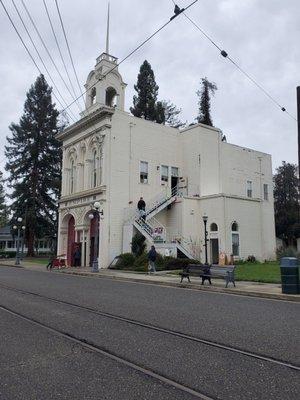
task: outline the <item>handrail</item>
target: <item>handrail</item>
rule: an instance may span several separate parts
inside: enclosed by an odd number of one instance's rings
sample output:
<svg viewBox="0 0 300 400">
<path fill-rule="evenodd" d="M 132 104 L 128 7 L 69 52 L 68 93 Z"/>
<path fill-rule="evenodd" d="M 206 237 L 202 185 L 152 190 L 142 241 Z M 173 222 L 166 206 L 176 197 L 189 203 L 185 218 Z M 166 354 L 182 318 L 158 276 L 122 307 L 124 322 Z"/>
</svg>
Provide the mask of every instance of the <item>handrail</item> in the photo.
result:
<svg viewBox="0 0 300 400">
<path fill-rule="evenodd" d="M 145 209 L 146 216 L 153 212 L 155 210 L 170 199 L 178 195 L 178 186 L 173 187 L 171 191 L 167 190 L 165 190 L 160 193 L 154 197 L 148 202 L 151 205 L 146 206 L 146 211 Z M 140 217 L 140 213 L 137 209 L 130 207 L 124 209 L 124 221 L 127 222 L 137 219 Z"/>
</svg>

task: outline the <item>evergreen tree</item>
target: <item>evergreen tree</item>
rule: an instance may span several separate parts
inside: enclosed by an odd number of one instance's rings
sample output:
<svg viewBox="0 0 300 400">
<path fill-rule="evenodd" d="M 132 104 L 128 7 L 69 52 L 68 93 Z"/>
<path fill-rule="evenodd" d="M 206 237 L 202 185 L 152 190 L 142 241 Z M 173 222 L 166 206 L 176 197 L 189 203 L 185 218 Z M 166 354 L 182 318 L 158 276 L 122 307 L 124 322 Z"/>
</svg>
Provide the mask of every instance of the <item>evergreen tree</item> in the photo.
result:
<svg viewBox="0 0 300 400">
<path fill-rule="evenodd" d="M 165 101 L 167 100 L 163 100 L 161 103 L 164 110 L 164 123 L 169 126 L 177 128 L 182 127 L 186 125 L 186 123 L 181 121 L 178 117 L 182 110 L 177 108 L 178 107 L 169 101 L 171 100 Z"/>
<path fill-rule="evenodd" d="M 207 78 L 205 77 L 206 78 L 202 78 L 202 88 L 196 92 L 199 98 L 198 104 L 199 106 L 199 113 L 196 119 L 198 123 L 201 123 L 206 125 L 213 126 L 212 117 L 211 119 L 210 110 L 210 95 L 214 95 L 214 94 L 217 89 L 217 85 L 216 87 L 215 83 L 209 82 Z"/>
<path fill-rule="evenodd" d="M 51 94 L 52 90 L 48 85 L 43 75 L 40 75 L 28 92 L 24 107 L 24 112 L 18 124 L 12 123 L 9 128 L 11 132 L 11 137 L 7 137 L 8 144 L 5 148 L 7 160 L 6 169 L 10 175 L 9 180 L 9 187 L 13 189 L 11 196 L 12 201 L 11 208 L 14 218 L 22 217 L 26 227 L 25 236 L 29 256 L 33 256 L 35 239 L 48 236 L 53 237 L 56 231 L 57 217 L 57 201 L 60 189 L 61 153 L 60 145 L 55 136 L 58 130 L 58 112 L 52 102 Z"/>
<path fill-rule="evenodd" d="M 8 218 L 7 207 L 5 199 L 6 195 L 5 197 L 4 184 L 3 174 L 0 170 L 0 227 L 1 227 L 5 226 L 8 222 Z"/>
<path fill-rule="evenodd" d="M 283 162 L 281 166 L 276 171 L 274 178 L 274 198 L 275 216 L 276 236 L 284 240 L 286 245 L 291 245 L 295 244 L 295 239 L 300 236 L 299 223 L 299 179 L 298 179 L 295 165 L 289 163 Z"/>
<path fill-rule="evenodd" d="M 166 120 L 165 109 L 164 105 L 162 101 L 158 101 L 156 104 L 156 116 L 155 121 L 160 124 L 165 124 Z"/>
<path fill-rule="evenodd" d="M 152 121 L 156 121 L 157 117 L 156 101 L 157 101 L 158 90 L 159 88 L 155 81 L 154 73 L 149 62 L 146 59 L 141 66 L 140 71 L 138 75 L 137 83 L 134 87 L 137 93 L 133 98 L 133 107 L 129 108 L 132 114 L 137 117 L 142 117 L 148 120 Z"/>
</svg>

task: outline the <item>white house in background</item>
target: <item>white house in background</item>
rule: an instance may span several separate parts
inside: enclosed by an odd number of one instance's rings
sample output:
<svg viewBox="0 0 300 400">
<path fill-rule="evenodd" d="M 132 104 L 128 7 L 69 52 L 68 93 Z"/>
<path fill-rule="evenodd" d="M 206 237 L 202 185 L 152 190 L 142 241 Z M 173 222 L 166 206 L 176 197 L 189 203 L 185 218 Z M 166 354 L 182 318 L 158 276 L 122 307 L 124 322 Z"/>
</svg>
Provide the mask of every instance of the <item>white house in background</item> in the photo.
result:
<svg viewBox="0 0 300 400">
<path fill-rule="evenodd" d="M 0 228 L 0 254 L 12 253 L 17 251 L 17 235 L 12 236 L 12 230 L 10 226 L 5 226 Z M 53 239 L 49 238 L 40 238 L 35 241 L 35 248 L 36 254 L 41 255 L 45 255 L 53 253 L 54 243 Z M 24 254 L 26 254 L 28 249 L 25 243 L 24 244 L 21 237 L 20 242 L 20 252 L 22 249 Z"/>
<path fill-rule="evenodd" d="M 204 261 L 204 232 L 203 215 L 207 215 L 209 261 L 217 264 L 220 252 L 243 259 L 253 254 L 259 260 L 275 258 L 275 237 L 271 159 L 271 155 L 223 142 L 220 129 L 199 124 L 181 130 L 134 117 L 124 110 L 125 84 L 117 68 L 117 59 L 107 53 L 99 55 L 95 66 L 88 76 L 86 84 L 86 108 L 79 121 L 67 128 L 57 136 L 63 146 L 62 192 L 59 209 L 58 254 L 66 254 L 70 265 L 75 246 L 81 246 L 82 265 L 90 265 L 92 257 L 98 255 L 101 268 L 106 268 L 121 253 L 130 251 L 130 244 L 133 236 L 138 230 L 146 237 L 148 245 L 154 244 L 161 253 L 175 255 L 181 254 Z M 142 220 L 137 212 L 137 202 L 142 195 L 147 205 L 146 221 Z M 103 213 L 99 219 L 93 208 L 95 201 L 100 202 Z M 112 69 L 106 77 L 103 76 Z"/>
</svg>

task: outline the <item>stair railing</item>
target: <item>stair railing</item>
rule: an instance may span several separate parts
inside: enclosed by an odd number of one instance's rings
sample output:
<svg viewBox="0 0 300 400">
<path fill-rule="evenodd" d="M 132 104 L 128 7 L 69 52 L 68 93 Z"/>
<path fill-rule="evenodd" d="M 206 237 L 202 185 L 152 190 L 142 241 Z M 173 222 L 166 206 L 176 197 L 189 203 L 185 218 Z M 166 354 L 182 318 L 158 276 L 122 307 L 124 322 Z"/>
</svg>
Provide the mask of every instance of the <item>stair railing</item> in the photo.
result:
<svg viewBox="0 0 300 400">
<path fill-rule="evenodd" d="M 166 190 L 165 190 L 157 195 L 148 202 L 149 206 L 146 206 L 146 216 L 148 215 L 167 201 L 173 197 L 177 196 L 178 194 L 178 186 L 175 187 L 170 190 L 172 191 Z M 135 220 L 140 218 L 140 212 L 136 209 L 131 207 L 129 208 L 124 209 L 124 221 L 127 222 Z"/>
</svg>

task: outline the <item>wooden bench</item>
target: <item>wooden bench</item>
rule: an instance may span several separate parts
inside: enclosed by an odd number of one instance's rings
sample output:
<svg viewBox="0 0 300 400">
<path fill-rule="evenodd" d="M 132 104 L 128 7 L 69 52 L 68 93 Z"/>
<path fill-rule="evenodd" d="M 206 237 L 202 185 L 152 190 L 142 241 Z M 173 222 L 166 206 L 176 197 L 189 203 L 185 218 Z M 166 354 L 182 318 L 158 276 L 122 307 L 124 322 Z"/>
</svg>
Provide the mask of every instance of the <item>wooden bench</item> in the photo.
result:
<svg viewBox="0 0 300 400">
<path fill-rule="evenodd" d="M 214 277 L 220 278 L 224 278 L 226 282 L 226 289 L 229 283 L 232 282 L 235 288 L 235 279 L 234 277 L 235 265 L 219 266 L 215 265 L 193 264 L 189 264 L 188 266 L 184 267 L 182 272 L 180 273 L 181 277 L 181 284 L 186 277 L 190 283 L 190 276 L 198 276 L 202 278 L 202 286 L 207 279 L 211 285 L 211 278 Z"/>
</svg>

